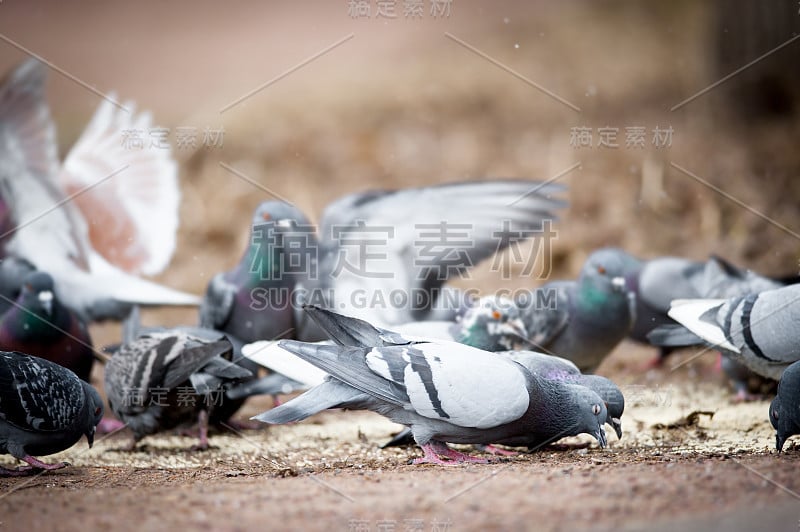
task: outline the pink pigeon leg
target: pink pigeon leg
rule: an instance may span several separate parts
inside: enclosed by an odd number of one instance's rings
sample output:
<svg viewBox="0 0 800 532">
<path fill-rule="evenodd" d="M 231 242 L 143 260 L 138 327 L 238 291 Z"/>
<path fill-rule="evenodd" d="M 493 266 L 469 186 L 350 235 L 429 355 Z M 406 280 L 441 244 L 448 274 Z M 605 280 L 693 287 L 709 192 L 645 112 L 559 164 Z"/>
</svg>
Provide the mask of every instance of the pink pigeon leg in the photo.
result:
<svg viewBox="0 0 800 532">
<path fill-rule="evenodd" d="M 439 457 L 434 449 L 434 444 L 430 443 L 420 446 L 424 454 L 424 456 L 420 458 L 415 458 L 411 463 L 415 465 L 426 464 L 430 464 L 446 466 L 450 466 L 457 465 L 457 462 L 443 460 Z"/>
<path fill-rule="evenodd" d="M 198 413 L 198 432 L 199 442 L 190 449 L 193 451 L 206 450 L 209 448 L 208 435 L 208 412 L 204 409 Z"/>
<path fill-rule="evenodd" d="M 476 457 L 451 449 L 446 443 L 434 440 L 430 442 L 434 451 L 440 456 L 451 460 L 457 463 L 471 462 L 472 463 L 487 463 L 488 460 Z"/>
<path fill-rule="evenodd" d="M 503 449 L 490 444 L 483 447 L 484 451 L 494 455 L 505 456 L 517 456 L 520 454 L 517 452 Z"/>
<path fill-rule="evenodd" d="M 66 462 L 62 462 L 54 464 L 49 464 L 42 462 L 36 458 L 29 455 L 27 455 L 20 458 L 27 463 L 32 467 L 37 469 L 48 470 L 55 470 L 63 468 L 70 464 Z"/>
<path fill-rule="evenodd" d="M 98 425 L 96 429 L 98 434 L 109 434 L 118 431 L 122 429 L 126 426 L 123 422 L 111 417 L 103 417 Z"/>
</svg>

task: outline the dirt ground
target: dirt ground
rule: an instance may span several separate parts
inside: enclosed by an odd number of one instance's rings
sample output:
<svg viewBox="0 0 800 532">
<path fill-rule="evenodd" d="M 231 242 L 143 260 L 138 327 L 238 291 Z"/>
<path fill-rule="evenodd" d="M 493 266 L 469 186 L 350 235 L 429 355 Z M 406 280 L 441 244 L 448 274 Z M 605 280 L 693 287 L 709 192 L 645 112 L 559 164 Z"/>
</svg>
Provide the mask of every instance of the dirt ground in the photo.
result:
<svg viewBox="0 0 800 532">
<path fill-rule="evenodd" d="M 219 2 L 88 3 L 77 9 L 67 3 L 0 1 L 0 69 L 6 70 L 34 51 L 87 85 L 51 71 L 48 88 L 63 154 L 75 140 L 99 101 L 87 86 L 133 98 L 165 127 L 225 127 L 225 144 L 221 149 L 174 150 L 180 164 L 182 200 L 177 252 L 159 282 L 201 294 L 211 276 L 234 265 L 245 246 L 250 213 L 259 202 L 274 197 L 289 198 L 317 220 L 324 205 L 341 194 L 377 187 L 403 187 L 490 176 L 553 178 L 569 187 L 545 278 L 572 277 L 593 248 L 615 244 L 643 257 L 672 254 L 702 259 L 714 252 L 766 274 L 796 274 L 800 249 L 795 231 L 800 193 L 797 106 L 785 105 L 755 118 L 730 99 L 762 72 L 796 70 L 799 43 L 790 45 L 708 92 L 698 92 L 796 33 L 797 3 L 775 2 L 790 30 L 773 31 L 768 40 L 744 38 L 740 25 L 754 19 L 728 2 L 536 2 L 453 0 L 451 17 L 386 20 L 372 18 L 352 19 L 346 2 L 231 4 Z M 91 451 L 82 443 L 50 459 L 70 461 L 70 468 L 28 479 L 0 480 L 0 526 L 21 530 L 162 529 L 180 527 L 223 529 L 429 530 L 500 529 L 797 530 L 800 517 L 799 444 L 789 443 L 784 454 L 776 455 L 766 400 L 736 405 L 714 368 L 714 354 L 678 353 L 670 363 L 687 362 L 676 369 L 643 370 L 653 350 L 625 342 L 599 370 L 620 384 L 627 399 L 623 438 L 602 451 L 586 437 L 490 464 L 446 468 L 408 465 L 418 449 L 378 449 L 398 427 L 370 413 L 330 412 L 296 425 L 212 435 L 210 451 L 191 453 L 192 438 L 171 433 L 149 437 L 136 452 L 122 452 L 128 434 L 99 438 Z M 547 279 L 523 277 L 519 263 L 503 276 L 486 263 L 457 283 L 492 290 L 540 284 Z M 617 127 L 621 147 L 576 148 L 569 141 L 574 127 L 604 128 Z M 196 323 L 195 309 L 146 311 L 145 324 Z M 624 129 L 644 125 L 649 140 L 642 150 L 624 147 Z M 118 341 L 119 327 L 105 324 L 91 329 L 97 346 Z M 674 129 L 671 146 L 656 148 L 649 139 L 655 126 Z M 267 398 L 249 402 L 239 416 L 245 418 L 271 406 Z M 224 113 L 219 110 L 261 86 L 253 95 Z M 580 108 L 579 112 L 539 90 L 536 85 Z M 96 367 L 94 383 L 102 384 L 102 367 Z M 717 49 L 730 51 L 723 63 Z"/>
<path fill-rule="evenodd" d="M 622 440 L 610 434 L 610 446 L 602 450 L 588 437 L 569 438 L 549 447 L 491 463 L 445 467 L 409 465 L 410 459 L 421 454 L 414 448 L 380 450 L 379 445 L 397 431 L 399 427 L 369 412 L 326 412 L 302 423 L 256 430 L 213 434 L 210 451 L 189 452 L 194 439 L 190 435 L 166 434 L 146 438 L 135 452 L 121 450 L 130 436 L 124 432 L 98 440 L 91 450 L 81 443 L 51 459 L 71 462 L 71 468 L 33 478 L 0 480 L 0 512 L 4 525 L 17 529 L 159 529 L 189 527 L 235 530 L 266 529 L 359 530 L 413 529 L 421 523 L 425 530 L 478 530 L 664 529 L 745 530 L 768 526 L 767 530 L 795 530 L 800 516 L 800 484 L 794 470 L 800 461 L 800 443 L 790 441 L 783 455 L 774 451 L 774 433 L 766 417 L 768 402 L 733 403 L 714 368 L 713 353 L 675 370 L 619 371 L 619 367 L 640 368 L 651 352 L 646 348 L 626 343 L 607 360 L 600 372 L 615 374 L 627 399 Z M 241 415 L 251 415 L 271 406 L 268 398 L 249 403 Z M 673 366 L 691 358 L 695 352 L 674 355 Z"/>
</svg>

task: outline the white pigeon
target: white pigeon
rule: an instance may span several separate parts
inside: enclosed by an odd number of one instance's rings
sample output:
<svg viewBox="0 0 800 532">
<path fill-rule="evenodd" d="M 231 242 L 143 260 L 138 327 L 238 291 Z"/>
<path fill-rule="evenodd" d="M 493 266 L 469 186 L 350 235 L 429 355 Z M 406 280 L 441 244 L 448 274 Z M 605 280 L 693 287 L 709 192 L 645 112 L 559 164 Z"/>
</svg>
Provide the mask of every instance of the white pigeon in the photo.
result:
<svg viewBox="0 0 800 532">
<path fill-rule="evenodd" d="M 154 147 L 128 151 L 121 145 L 126 131 L 147 129 L 152 122 L 147 112 L 135 116 L 129 103 L 130 114 L 105 100 L 61 167 L 58 163 L 54 128 L 44 96 L 45 66 L 35 60 L 28 60 L 12 71 L 0 85 L 0 196 L 3 205 L 0 211 L 0 240 L 5 255 L 23 258 L 53 276 L 60 299 L 87 320 L 120 319 L 128 314 L 133 305 L 199 305 L 200 298 L 136 277 L 138 273 L 152 274 L 161 271 L 169 261 L 174 250 L 179 196 L 176 166 L 168 150 Z"/>
</svg>

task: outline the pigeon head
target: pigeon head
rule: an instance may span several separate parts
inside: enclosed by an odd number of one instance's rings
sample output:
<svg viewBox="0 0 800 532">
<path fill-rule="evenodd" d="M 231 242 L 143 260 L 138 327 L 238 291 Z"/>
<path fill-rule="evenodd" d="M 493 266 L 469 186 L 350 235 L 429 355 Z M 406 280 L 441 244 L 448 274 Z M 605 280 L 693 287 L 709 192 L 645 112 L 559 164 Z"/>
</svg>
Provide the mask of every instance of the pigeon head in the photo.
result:
<svg viewBox="0 0 800 532">
<path fill-rule="evenodd" d="M 24 279 L 21 293 L 18 299 L 19 303 L 26 309 L 37 314 L 42 314 L 47 317 L 51 316 L 53 308 L 54 292 L 54 285 L 52 277 L 47 273 L 39 271 L 28 273 Z"/>
<path fill-rule="evenodd" d="M 489 296 L 480 299 L 476 305 L 466 311 L 453 328 L 454 338 L 461 343 L 489 351 L 511 350 L 521 343 L 526 342 L 527 330 L 520 316 L 519 309 L 512 300 L 502 297 Z"/>
<path fill-rule="evenodd" d="M 104 411 L 103 403 L 101 398 L 97 391 L 89 383 L 82 382 L 87 403 L 86 414 L 87 412 L 86 424 L 84 425 L 85 433 L 90 449 L 93 444 L 96 427 L 103 417 Z"/>
<path fill-rule="evenodd" d="M 606 248 L 597 252 L 602 255 L 601 260 L 610 262 L 613 270 L 613 260 L 618 259 L 621 265 L 621 270 L 620 275 L 625 279 L 627 291 L 638 292 L 638 284 L 639 274 L 644 263 L 639 259 L 619 248 Z M 603 266 L 607 269 L 610 266 Z"/>
<path fill-rule="evenodd" d="M 261 281 L 279 281 L 287 274 L 308 272 L 310 267 L 309 260 L 312 255 L 306 252 L 309 246 L 313 246 L 316 242 L 313 227 L 303 213 L 293 205 L 280 201 L 269 201 L 261 203 L 256 209 L 252 219 L 250 244 L 242 262 L 247 265 L 248 271 Z"/>
<path fill-rule="evenodd" d="M 769 412 L 770 421 L 776 430 L 776 449 L 780 452 L 789 436 L 800 434 L 800 420 L 797 415 L 798 405 L 800 405 L 800 362 L 795 362 L 784 371 L 779 382 L 777 394 L 770 405 Z"/>
<path fill-rule="evenodd" d="M 584 265 L 578 281 L 581 305 L 585 311 L 606 313 L 612 311 L 612 306 L 617 307 L 622 311 L 625 307 L 632 318 L 635 312 L 635 296 L 629 291 L 625 277 L 625 265 L 619 254 L 612 249 L 601 249 L 591 254 Z"/>
<path fill-rule="evenodd" d="M 791 436 L 797 432 L 797 427 L 782 404 L 780 396 L 776 396 L 770 404 L 769 413 L 770 420 L 773 427 L 776 431 L 776 449 L 781 452 L 786 440 Z"/>
<path fill-rule="evenodd" d="M 574 384 L 563 384 L 569 393 L 571 408 L 564 409 L 563 414 L 567 418 L 563 420 L 568 423 L 571 431 L 569 434 L 575 435 L 580 434 L 588 434 L 596 438 L 601 448 L 605 448 L 607 444 L 607 438 L 602 426 L 608 417 L 608 411 L 604 400 L 595 392 L 585 386 Z"/>
<path fill-rule="evenodd" d="M 606 378 L 598 375 L 583 375 L 580 382 L 594 391 L 601 397 L 607 410 L 607 417 L 605 421 L 612 427 L 619 438 L 622 438 L 622 433 L 621 418 L 624 411 L 624 397 L 619 388 L 613 382 Z"/>
<path fill-rule="evenodd" d="M 291 204 L 281 201 L 273 200 L 260 203 L 255 210 L 251 222 L 253 227 L 268 223 L 274 223 L 279 226 L 283 226 L 288 227 L 292 225 L 308 225 L 309 221 L 306 217 L 298 208 Z"/>
</svg>

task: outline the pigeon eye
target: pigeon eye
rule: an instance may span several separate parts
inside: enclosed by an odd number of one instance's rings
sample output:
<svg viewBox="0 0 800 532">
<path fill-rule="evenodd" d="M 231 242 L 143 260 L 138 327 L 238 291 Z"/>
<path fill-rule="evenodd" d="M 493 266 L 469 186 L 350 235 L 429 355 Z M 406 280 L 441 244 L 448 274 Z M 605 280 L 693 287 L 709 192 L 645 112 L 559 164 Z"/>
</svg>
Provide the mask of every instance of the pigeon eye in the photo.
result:
<svg viewBox="0 0 800 532">
<path fill-rule="evenodd" d="M 773 409 L 771 412 L 772 416 L 776 419 L 780 418 L 779 417 L 779 414 L 777 410 Z"/>
<path fill-rule="evenodd" d="M 595 415 L 599 415 L 601 411 L 601 408 L 599 404 L 594 404 L 592 407 L 592 413 Z"/>
<path fill-rule="evenodd" d="M 94 415 L 97 416 L 102 412 L 102 408 L 101 407 L 97 407 L 95 410 Z"/>
<path fill-rule="evenodd" d="M 502 314 L 498 311 L 496 310 L 492 312 L 492 317 L 496 320 L 500 320 L 502 316 Z"/>
<path fill-rule="evenodd" d="M 597 272 L 601 274 L 605 274 L 606 273 L 606 269 L 601 265 L 598 265 L 597 268 Z"/>
<path fill-rule="evenodd" d="M 267 212 L 263 212 L 265 213 L 262 213 L 262 219 L 266 221 L 270 220 L 271 219 L 271 215 Z"/>
</svg>

